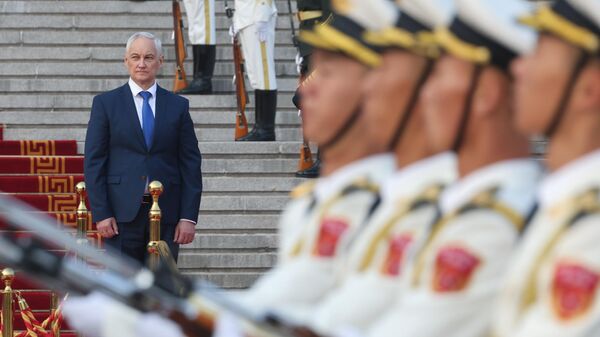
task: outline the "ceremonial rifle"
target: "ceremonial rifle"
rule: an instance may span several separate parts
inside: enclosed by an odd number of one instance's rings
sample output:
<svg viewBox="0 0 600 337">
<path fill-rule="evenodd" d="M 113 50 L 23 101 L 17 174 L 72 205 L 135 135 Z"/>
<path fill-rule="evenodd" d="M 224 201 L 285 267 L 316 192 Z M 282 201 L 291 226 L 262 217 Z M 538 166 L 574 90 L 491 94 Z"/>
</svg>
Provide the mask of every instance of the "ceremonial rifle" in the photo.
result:
<svg viewBox="0 0 600 337">
<path fill-rule="evenodd" d="M 176 69 L 174 81 L 173 92 L 178 92 L 188 86 L 184 66 L 184 62 L 186 58 L 186 48 L 183 33 L 183 23 L 179 0 L 172 0 L 172 11 L 174 28 L 173 35 L 175 45 Z"/>
<path fill-rule="evenodd" d="M 237 36 L 237 32 L 234 32 L 232 39 L 233 52 L 234 70 L 234 80 L 235 84 L 237 105 L 235 129 L 235 140 L 238 140 L 248 134 L 248 124 L 245 112 L 246 106 L 248 102 L 248 96 L 245 85 L 244 76 L 244 62 L 239 41 Z M 234 9 L 229 8 L 226 0 L 225 3 L 225 11 L 228 18 L 233 19 Z M 233 28 L 233 21 L 232 26 Z"/>
<path fill-rule="evenodd" d="M 56 226 L 54 221 L 39 213 L 33 208 L 6 196 L 0 195 L 0 264 L 15 268 L 33 277 L 35 281 L 58 291 L 82 295 L 96 291 L 100 291 L 115 300 L 143 312 L 155 312 L 177 323 L 187 337 L 211 337 L 213 333 L 215 313 L 228 312 L 240 320 L 247 335 L 254 337 L 319 337 L 312 331 L 273 314 L 257 313 L 234 302 L 214 285 L 201 281 L 194 281 L 170 268 L 161 260 L 155 273 L 151 271 L 132 259 L 120 256 L 107 247 L 104 254 L 89 246 L 80 245 L 74 237 Z M 12 237 L 10 230 L 16 230 L 31 233 L 31 237 Z M 69 254 L 60 254 L 56 250 L 66 250 Z"/>
</svg>

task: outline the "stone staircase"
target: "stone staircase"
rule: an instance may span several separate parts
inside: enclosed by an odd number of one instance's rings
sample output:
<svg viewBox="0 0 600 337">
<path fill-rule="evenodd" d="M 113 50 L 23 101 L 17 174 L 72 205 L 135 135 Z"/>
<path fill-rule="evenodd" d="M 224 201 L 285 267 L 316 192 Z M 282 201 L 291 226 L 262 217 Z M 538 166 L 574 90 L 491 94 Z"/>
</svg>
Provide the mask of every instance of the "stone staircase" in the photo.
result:
<svg viewBox="0 0 600 337">
<path fill-rule="evenodd" d="M 7 125 L 3 131 L 5 140 L 43 139 L 48 140 L 77 140 L 78 154 L 83 154 L 83 142 L 93 95 L 121 85 L 128 79 L 122 62 L 125 41 L 135 31 L 151 31 L 163 40 L 166 63 L 158 80 L 161 85 L 169 90 L 172 86 L 174 50 L 171 35 L 172 30 L 171 1 L 81 1 L 61 0 L 49 1 L 0 1 L 0 124 Z M 271 143 L 237 143 L 233 142 L 235 102 L 231 80 L 233 72 L 232 53 L 227 32 L 230 22 L 224 15 L 224 1 L 217 0 L 217 63 L 214 80 L 215 96 L 189 96 L 191 111 L 204 160 L 203 169 L 205 187 L 196 239 L 193 244 L 182 247 L 179 266 L 184 273 L 206 278 L 226 288 L 245 288 L 275 262 L 276 224 L 279 212 L 287 200 L 289 190 L 301 181 L 292 176 L 296 169 L 300 139 L 299 121 L 290 99 L 297 82 L 294 62 L 295 50 L 291 43 L 287 1 L 276 1 L 280 14 L 278 22 L 276 53 L 279 94 L 276 132 L 278 141 Z M 250 92 L 249 122 L 253 122 L 253 96 Z M 186 73 L 191 74 L 191 49 L 189 45 Z"/>
</svg>

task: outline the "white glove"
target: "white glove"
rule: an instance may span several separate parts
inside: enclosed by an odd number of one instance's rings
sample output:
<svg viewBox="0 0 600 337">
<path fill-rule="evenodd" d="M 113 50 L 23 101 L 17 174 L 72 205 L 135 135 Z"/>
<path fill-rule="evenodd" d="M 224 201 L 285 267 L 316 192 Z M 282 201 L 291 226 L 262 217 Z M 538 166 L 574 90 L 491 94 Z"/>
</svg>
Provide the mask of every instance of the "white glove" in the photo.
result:
<svg viewBox="0 0 600 337">
<path fill-rule="evenodd" d="M 245 335 L 241 326 L 241 322 L 229 313 L 223 312 L 218 316 L 214 332 L 212 337 L 244 337 Z"/>
<path fill-rule="evenodd" d="M 145 337 L 154 335 L 164 337 L 186 337 L 175 323 L 156 314 L 144 314 L 128 306 L 123 304 L 100 292 L 94 292 L 87 296 L 71 298 L 63 303 L 63 314 L 71 326 L 87 337 Z"/>
<path fill-rule="evenodd" d="M 233 25 L 230 25 L 228 32 L 230 37 L 232 38 L 235 37 L 236 33 L 235 29 Z"/>
<path fill-rule="evenodd" d="M 303 57 L 299 54 L 301 53 L 297 53 L 295 57 L 295 61 L 297 73 L 300 74 L 301 72 L 301 66 L 303 61 Z"/>
<path fill-rule="evenodd" d="M 267 40 L 268 34 L 268 21 L 257 21 L 256 23 L 255 21 L 256 29 L 256 33 L 260 42 L 264 42 Z"/>
</svg>

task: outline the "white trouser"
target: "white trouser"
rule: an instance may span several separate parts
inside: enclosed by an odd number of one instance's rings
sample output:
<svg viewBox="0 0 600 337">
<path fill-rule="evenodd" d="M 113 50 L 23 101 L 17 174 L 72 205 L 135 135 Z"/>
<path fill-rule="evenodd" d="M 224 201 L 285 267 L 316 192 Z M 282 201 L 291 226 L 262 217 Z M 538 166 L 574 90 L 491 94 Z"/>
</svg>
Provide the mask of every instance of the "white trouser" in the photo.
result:
<svg viewBox="0 0 600 337">
<path fill-rule="evenodd" d="M 246 27 L 239 31 L 239 39 L 242 47 L 242 51 L 245 59 L 245 68 L 247 72 L 250 83 L 253 89 L 264 90 L 277 90 L 274 55 L 276 15 L 273 15 L 269 21 L 269 29 L 266 41 L 262 42 L 258 39 L 255 23 Z"/>
<path fill-rule="evenodd" d="M 189 39 L 192 45 L 215 45 L 216 41 L 215 25 L 215 0 L 184 0 L 185 7 L 188 21 Z"/>
</svg>

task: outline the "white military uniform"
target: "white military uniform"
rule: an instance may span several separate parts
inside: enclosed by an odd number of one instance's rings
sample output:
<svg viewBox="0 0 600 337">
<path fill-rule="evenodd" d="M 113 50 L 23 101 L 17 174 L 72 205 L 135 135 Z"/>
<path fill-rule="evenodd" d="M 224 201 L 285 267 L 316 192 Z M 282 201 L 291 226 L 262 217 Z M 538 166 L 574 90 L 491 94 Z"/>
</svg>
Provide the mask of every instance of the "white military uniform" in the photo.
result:
<svg viewBox="0 0 600 337">
<path fill-rule="evenodd" d="M 252 88 L 262 90 L 277 90 L 276 76 L 274 59 L 275 31 L 277 16 L 277 9 L 274 0 L 235 0 L 235 10 L 233 28 L 239 36 L 245 60 L 245 66 Z M 259 38 L 259 32 L 258 28 L 262 25 L 266 25 L 267 29 L 266 34 L 266 40 L 262 41 Z"/>
<path fill-rule="evenodd" d="M 282 233 L 293 233 L 293 239 L 282 238 L 283 245 L 290 256 L 261 279 L 248 291 L 241 296 L 241 302 L 259 312 L 273 310 L 299 322 L 304 322 L 316 303 L 338 284 L 340 273 L 339 268 L 350 244 L 359 232 L 364 229 L 365 222 L 374 210 L 379 200 L 378 186 L 394 172 L 395 166 L 393 155 L 377 155 L 349 164 L 329 176 L 320 178 L 313 191 L 316 204 L 315 209 L 305 223 L 296 223 L 302 230 L 288 231 Z"/>
<path fill-rule="evenodd" d="M 512 262 L 506 286 L 501 295 L 494 325 L 494 336 L 507 337 L 600 336 L 600 295 L 598 288 L 600 277 L 600 210 L 599 205 L 600 176 L 597 171 L 600 166 L 600 151 L 596 151 L 567 165 L 549 176 L 544 181 L 539 192 L 540 209 L 525 237 L 523 243 Z"/>
<path fill-rule="evenodd" d="M 435 337 L 474 337 L 484 336 L 489 327 L 492 317 L 491 306 L 501 284 L 502 277 L 509 263 L 509 257 L 516 243 L 525 220 L 533 209 L 536 185 L 541 176 L 541 169 L 534 161 L 518 159 L 499 162 L 477 170 L 444 191 L 440 200 L 443 217 L 436 225 L 428 242 L 419 254 L 410 271 L 410 283 L 395 307 L 371 328 L 368 335 L 373 337 L 404 336 Z"/>
<path fill-rule="evenodd" d="M 215 0 L 183 0 L 186 11 L 188 22 L 188 32 L 190 43 L 193 45 L 216 45 L 216 39 L 215 8 Z"/>
<path fill-rule="evenodd" d="M 438 216 L 437 197 L 442 188 L 456 179 L 456 162 L 454 154 L 444 153 L 413 163 L 394 174 L 382 187 L 382 205 L 372 218 L 365 230 L 353 245 L 349 253 L 349 258 L 343 284 L 326 297 L 314 312 L 311 325 L 320 333 L 333 336 L 337 331 L 350 326 L 360 332 L 364 332 L 370 323 L 386 311 L 399 295 L 406 262 L 418 246 L 425 241 L 431 226 Z"/>
</svg>

